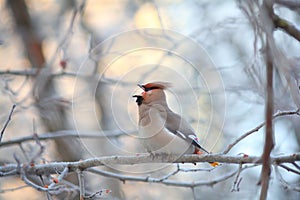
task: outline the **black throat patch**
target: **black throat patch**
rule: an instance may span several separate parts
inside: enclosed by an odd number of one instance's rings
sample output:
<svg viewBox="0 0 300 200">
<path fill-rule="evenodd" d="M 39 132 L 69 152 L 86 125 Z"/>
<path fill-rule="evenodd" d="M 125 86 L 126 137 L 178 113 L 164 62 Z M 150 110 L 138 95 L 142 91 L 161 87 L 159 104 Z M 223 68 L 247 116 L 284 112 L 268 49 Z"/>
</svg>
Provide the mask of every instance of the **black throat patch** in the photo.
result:
<svg viewBox="0 0 300 200">
<path fill-rule="evenodd" d="M 141 105 L 143 101 L 143 97 L 140 95 L 136 95 L 132 96 L 137 98 L 136 101 L 137 105 L 140 106 Z"/>
</svg>

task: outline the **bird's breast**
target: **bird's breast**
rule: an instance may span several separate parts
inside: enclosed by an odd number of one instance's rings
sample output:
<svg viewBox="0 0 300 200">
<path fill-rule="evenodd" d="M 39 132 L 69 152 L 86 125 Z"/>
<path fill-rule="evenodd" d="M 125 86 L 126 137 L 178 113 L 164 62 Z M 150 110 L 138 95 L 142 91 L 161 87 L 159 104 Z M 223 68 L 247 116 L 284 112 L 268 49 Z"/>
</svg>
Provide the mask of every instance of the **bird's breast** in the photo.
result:
<svg viewBox="0 0 300 200">
<path fill-rule="evenodd" d="M 194 152 L 194 148 L 192 145 L 168 130 L 165 126 L 166 121 L 166 117 L 160 113 L 158 109 L 150 109 L 148 113 L 140 120 L 139 131 L 140 138 L 143 144 L 148 152 L 169 153 L 175 154 L 192 153 Z"/>
</svg>

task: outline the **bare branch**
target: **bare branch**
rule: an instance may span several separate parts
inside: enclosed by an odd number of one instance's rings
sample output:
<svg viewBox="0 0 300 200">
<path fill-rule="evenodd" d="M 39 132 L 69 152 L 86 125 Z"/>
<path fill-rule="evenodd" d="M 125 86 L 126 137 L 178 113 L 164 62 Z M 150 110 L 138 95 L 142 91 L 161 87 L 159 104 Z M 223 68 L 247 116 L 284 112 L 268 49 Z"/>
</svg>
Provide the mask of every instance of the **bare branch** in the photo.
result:
<svg viewBox="0 0 300 200">
<path fill-rule="evenodd" d="M 123 182 L 128 181 L 146 182 L 153 183 L 161 183 L 165 185 L 171 186 L 182 187 L 188 187 L 193 188 L 199 186 L 212 186 L 216 184 L 226 180 L 232 177 L 237 173 L 238 173 L 239 169 L 229 173 L 223 176 L 210 181 L 199 181 L 183 182 L 179 182 L 176 180 L 170 180 L 166 179 L 162 180 L 161 178 L 153 178 L 148 176 L 144 177 L 134 176 L 124 175 L 111 172 L 104 171 L 96 169 L 88 169 L 88 171 L 104 176 L 105 176 L 118 179 Z M 252 166 L 246 166 L 241 169 L 241 171 L 247 169 L 251 167 L 255 167 L 254 165 Z"/>
<path fill-rule="evenodd" d="M 69 138 L 67 137 L 74 138 L 99 138 L 108 137 L 106 138 L 112 137 L 116 137 L 123 136 L 127 134 L 132 134 L 136 132 L 136 130 L 129 131 L 125 132 L 121 130 L 103 131 L 88 131 L 68 130 L 61 130 L 63 131 L 50 132 L 42 134 L 37 135 L 37 136 L 32 135 L 14 139 L 0 143 L 0 147 L 8 146 L 22 143 L 28 141 L 34 141 L 36 136 L 40 140 L 44 140 L 62 138 Z"/>
<path fill-rule="evenodd" d="M 1 143 L 3 135 L 5 130 L 8 125 L 8 124 L 10 121 L 14 110 L 16 106 L 15 103 L 12 107 L 12 108 L 8 117 L 4 125 L 4 126 L 1 131 L 0 136 L 0 143 Z"/>
<path fill-rule="evenodd" d="M 300 42 L 300 30 L 295 27 L 292 23 L 287 20 L 282 18 L 275 14 L 273 14 L 273 22 L 275 26 L 275 28 L 279 28 L 288 34 L 293 37 Z"/>
<path fill-rule="evenodd" d="M 58 177 L 57 179 L 53 178 L 52 182 L 49 186 L 48 188 L 53 188 L 54 186 L 62 181 L 64 177 L 66 177 L 69 171 L 67 166 L 61 173 Z"/>
<path fill-rule="evenodd" d="M 158 155 L 152 156 L 148 155 L 130 156 L 107 156 L 87 159 L 82 161 L 72 162 L 55 162 L 47 164 L 39 164 L 29 167 L 26 172 L 29 175 L 34 175 L 55 174 L 59 171 L 63 171 L 67 167 L 69 170 L 69 172 L 73 172 L 78 169 L 85 170 L 92 167 L 108 165 L 131 165 L 145 163 L 186 163 L 209 162 L 215 162 L 237 164 L 243 163 L 244 164 L 249 163 L 256 164 L 263 163 L 260 161 L 260 157 L 252 156 L 245 157 L 231 156 L 211 154 L 203 155 L 198 155 L 192 154 L 188 155 L 184 155 L 178 158 L 178 155 Z M 300 161 L 300 153 L 299 153 L 289 155 L 276 157 L 270 157 L 270 163 L 274 163 L 278 164 L 283 163 L 292 163 L 296 161 Z M 18 165 L 16 164 L 9 164 L 0 167 L 0 173 L 5 173 L 11 171 L 16 170 Z M 18 173 L 16 172 L 14 174 Z"/>
<path fill-rule="evenodd" d="M 300 9 L 300 2 L 296 0 L 275 0 L 274 2 L 277 4 L 284 6 L 292 10 L 295 10 Z"/>
<path fill-rule="evenodd" d="M 82 78 L 89 79 L 95 76 L 95 73 L 89 74 L 83 74 L 75 72 L 62 71 L 60 72 L 52 73 L 46 75 L 50 77 L 50 78 L 59 77 L 67 77 Z M 1 71 L 0 69 L 0 75 L 4 75 L 23 76 L 27 77 L 30 76 L 36 76 L 36 75 L 39 71 L 38 69 L 34 68 L 26 70 L 5 70 Z M 136 86 L 136 83 L 129 82 L 115 79 L 107 77 L 101 77 L 98 81 L 102 83 L 113 84 L 119 83 L 118 84 L 122 83 L 123 86 L 129 86 L 127 85 L 134 86 L 132 85 Z"/>
<path fill-rule="evenodd" d="M 0 193 L 12 192 L 18 190 L 19 190 L 30 186 L 26 185 L 22 185 L 24 186 L 21 186 L 13 188 L 4 189 L 0 189 Z"/>
<path fill-rule="evenodd" d="M 37 158 L 41 157 L 44 152 L 45 148 L 40 141 L 37 134 L 35 125 L 35 121 L 33 119 L 33 137 L 36 143 L 39 147 L 39 151 L 32 157 L 30 163 L 33 164 Z"/>
<path fill-rule="evenodd" d="M 85 196 L 85 192 L 84 179 L 83 172 L 79 169 L 76 170 L 78 176 L 79 188 L 80 196 L 80 200 L 83 200 Z"/>
<path fill-rule="evenodd" d="M 278 167 L 279 166 L 275 164 L 274 167 L 275 168 L 276 176 L 279 181 L 281 185 L 283 185 L 284 188 L 300 192 L 300 187 L 296 187 L 295 185 L 295 187 L 290 185 L 289 183 L 285 181 L 279 171 Z"/>
<path fill-rule="evenodd" d="M 279 166 L 285 169 L 290 172 L 292 172 L 298 175 L 300 175 L 300 171 L 298 171 L 289 167 L 282 164 L 279 165 Z"/>
<path fill-rule="evenodd" d="M 240 164 L 239 167 L 239 169 L 235 179 L 233 185 L 231 192 L 238 191 L 239 191 L 240 188 L 239 187 L 240 183 L 242 179 L 241 177 L 240 179 L 240 175 L 243 168 L 242 164 Z"/>
<path fill-rule="evenodd" d="M 298 165 L 294 162 L 292 164 L 299 170 L 300 170 L 300 166 Z"/>
<path fill-rule="evenodd" d="M 253 133 L 258 132 L 264 125 L 265 127 L 266 122 L 263 122 L 256 127 L 245 133 L 238 138 L 226 148 L 223 152 L 225 154 L 226 154 L 238 143 L 242 140 L 244 139 Z M 279 112 L 272 117 L 273 120 L 279 117 L 283 116 L 292 115 L 296 115 L 300 116 L 299 109 L 295 111 L 287 111 Z"/>
</svg>

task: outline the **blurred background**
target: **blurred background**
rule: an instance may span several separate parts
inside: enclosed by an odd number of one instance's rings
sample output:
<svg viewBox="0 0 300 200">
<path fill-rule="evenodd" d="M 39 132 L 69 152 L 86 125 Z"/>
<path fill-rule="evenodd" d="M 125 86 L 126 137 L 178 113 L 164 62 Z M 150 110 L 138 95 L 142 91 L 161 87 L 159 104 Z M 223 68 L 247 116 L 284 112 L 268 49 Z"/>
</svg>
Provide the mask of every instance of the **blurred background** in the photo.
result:
<svg viewBox="0 0 300 200">
<path fill-rule="evenodd" d="M 265 82 L 265 67 L 263 53 L 263 43 L 245 10 L 252 8 L 255 16 L 258 12 L 257 6 L 237 1 L 207 0 L 161 0 L 157 1 L 135 0 L 90 0 L 86 1 L 30 0 L 0 0 L 0 128 L 4 124 L 13 104 L 17 105 L 11 121 L 5 132 L 2 141 L 6 141 L 20 137 L 64 130 L 76 130 L 82 134 L 98 131 L 121 131 L 125 136 L 87 139 L 63 138 L 43 141 L 44 151 L 35 162 L 72 161 L 103 155 L 134 155 L 145 151 L 137 138 L 137 128 L 138 116 L 136 103 L 131 96 L 142 92 L 136 85 L 154 81 L 169 81 L 173 86 L 167 93 L 168 102 L 173 110 L 182 115 L 191 123 L 204 147 L 212 152 L 220 153 L 239 136 L 255 127 L 264 121 Z M 281 66 L 275 72 L 274 112 L 281 111 L 293 111 L 299 109 L 300 49 L 299 41 L 280 29 L 273 32 Z M 152 183 L 134 182 L 122 182 L 118 180 L 86 173 L 86 186 L 93 191 L 97 188 L 107 188 L 112 191 L 108 199 L 190 199 L 194 197 L 191 188 L 181 188 Z M 258 199 L 260 188 L 257 184 L 260 174 L 260 167 L 254 167 L 243 172 L 239 191 L 231 192 L 234 177 L 210 187 L 204 186 L 195 188 L 194 193 L 197 199 Z M 299 152 L 300 134 L 300 116 L 285 116 L 275 120 L 275 147 L 272 153 L 273 156 Z M 25 185 L 18 177 L 1 177 L 0 190 L 0 199 L 47 199 L 46 195 L 29 187 L 13 191 L 3 191 Z M 100 169 L 132 175 L 162 177 L 177 167 L 171 164 L 167 165 L 110 166 Z M 35 142 L 26 142 L 21 144 L 4 147 L 0 147 L 0 164 L 15 162 L 13 154 L 17 154 L 23 162 L 30 160 L 39 150 Z M 242 141 L 230 151 L 229 155 L 247 154 L 253 156 L 261 156 L 263 149 L 264 141 L 263 128 Z M 182 173 L 171 178 L 180 181 L 213 180 L 239 167 L 228 164 L 209 172 Z M 283 187 L 273 172 L 270 179 L 269 199 L 299 199 L 299 193 Z M 279 4 L 274 4 L 274 12 L 292 23 L 299 31 L 300 23 L 300 7 L 292 9 Z M 285 180 L 292 184 L 300 183 L 299 176 L 291 175 L 286 171 L 280 170 Z M 185 164 L 181 166 L 192 168 L 208 168 L 208 164 L 202 163 L 196 166 Z M 67 180 L 76 183 L 76 176 L 69 175 Z"/>
</svg>

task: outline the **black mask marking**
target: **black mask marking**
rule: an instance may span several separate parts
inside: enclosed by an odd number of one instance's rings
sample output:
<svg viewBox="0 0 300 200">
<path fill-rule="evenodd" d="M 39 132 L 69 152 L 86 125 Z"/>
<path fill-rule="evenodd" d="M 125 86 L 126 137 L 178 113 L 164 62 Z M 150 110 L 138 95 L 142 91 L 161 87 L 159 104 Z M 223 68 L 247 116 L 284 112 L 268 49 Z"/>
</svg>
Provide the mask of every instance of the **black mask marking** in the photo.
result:
<svg viewBox="0 0 300 200">
<path fill-rule="evenodd" d="M 135 95 L 131 97 L 136 97 L 136 99 L 137 97 L 136 102 L 139 107 L 142 103 L 144 99 L 143 98 L 141 95 Z"/>
</svg>

